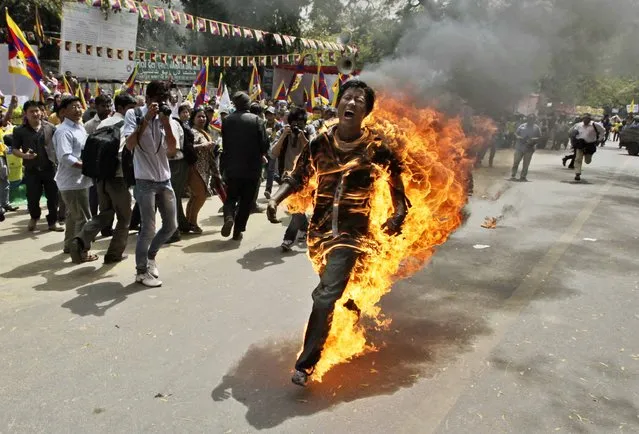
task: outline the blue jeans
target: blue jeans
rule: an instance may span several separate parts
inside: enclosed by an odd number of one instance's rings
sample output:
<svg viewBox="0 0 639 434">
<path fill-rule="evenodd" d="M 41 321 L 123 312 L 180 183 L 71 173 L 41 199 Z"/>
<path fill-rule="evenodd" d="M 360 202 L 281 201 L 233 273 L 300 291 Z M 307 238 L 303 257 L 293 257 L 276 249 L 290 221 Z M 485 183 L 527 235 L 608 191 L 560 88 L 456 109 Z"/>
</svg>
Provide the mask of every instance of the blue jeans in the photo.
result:
<svg viewBox="0 0 639 434">
<path fill-rule="evenodd" d="M 147 271 L 148 260 L 154 260 L 160 248 L 173 234 L 177 228 L 176 196 L 169 181 L 159 182 L 144 180 L 136 180 L 135 191 L 135 198 L 140 210 L 141 224 L 136 246 L 136 269 L 139 274 Z M 162 226 L 156 235 L 156 206 L 160 214 L 162 221 Z"/>
</svg>

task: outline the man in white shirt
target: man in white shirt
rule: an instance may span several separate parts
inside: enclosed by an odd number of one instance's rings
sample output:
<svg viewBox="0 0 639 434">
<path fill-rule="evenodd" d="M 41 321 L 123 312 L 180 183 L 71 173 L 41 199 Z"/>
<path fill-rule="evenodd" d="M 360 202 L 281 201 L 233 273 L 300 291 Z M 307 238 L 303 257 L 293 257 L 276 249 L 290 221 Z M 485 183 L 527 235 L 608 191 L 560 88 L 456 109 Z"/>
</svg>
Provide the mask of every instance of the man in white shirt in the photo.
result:
<svg viewBox="0 0 639 434">
<path fill-rule="evenodd" d="M 574 161 L 575 175 L 575 181 L 581 181 L 582 166 L 585 159 L 586 165 L 591 163 L 593 154 L 596 152 L 599 141 L 605 137 L 605 128 L 599 123 L 593 122 L 590 114 L 586 113 L 583 117 L 583 120 L 573 126 L 570 133 L 575 151 L 576 156 Z"/>
<path fill-rule="evenodd" d="M 91 179 L 86 177 L 82 174 L 82 168 L 81 153 L 85 145 L 87 134 L 81 123 L 82 109 L 79 97 L 73 96 L 61 99 L 60 108 L 65 114 L 65 119 L 57 128 L 53 136 L 53 143 L 58 163 L 58 167 L 55 179 L 62 198 L 66 206 L 67 215 L 64 245 L 64 253 L 70 253 L 71 241 L 79 234 L 86 223 L 91 217 L 88 189 L 93 183 Z M 83 263 L 97 260 L 97 256 L 85 252 Z"/>
<path fill-rule="evenodd" d="M 126 137 L 122 134 L 126 112 L 136 106 L 136 99 L 127 93 L 123 92 L 115 97 L 115 105 L 116 111 L 114 115 L 103 120 L 98 126 L 96 131 L 111 127 L 120 128 L 120 143 L 117 167 L 114 178 L 108 179 L 102 179 L 97 182 L 96 186 L 99 202 L 100 213 L 94 216 L 71 243 L 71 254 L 73 262 L 82 263 L 94 239 L 103 228 L 112 226 L 113 218 L 117 215 L 117 223 L 108 249 L 104 259 L 104 264 L 111 264 L 120 262 L 126 259 L 124 252 L 126 248 L 131 217 L 131 206 L 132 198 L 123 174 L 121 162 L 123 149 L 126 143 Z"/>
<path fill-rule="evenodd" d="M 140 206 L 141 225 L 136 247 L 136 282 L 149 287 L 157 287 L 163 285 L 159 278 L 159 272 L 155 258 L 160 248 L 173 234 L 177 228 L 176 197 L 170 181 L 171 175 L 168 159 L 176 156 L 180 125 L 171 118 L 171 111 L 168 105 L 169 93 L 166 83 L 159 81 L 152 81 L 146 88 L 146 107 L 128 111 L 125 116 L 124 136 L 127 137 L 127 148 L 134 152 L 135 192 L 136 203 Z M 157 207 L 162 219 L 162 226 L 156 235 L 155 217 Z"/>
</svg>

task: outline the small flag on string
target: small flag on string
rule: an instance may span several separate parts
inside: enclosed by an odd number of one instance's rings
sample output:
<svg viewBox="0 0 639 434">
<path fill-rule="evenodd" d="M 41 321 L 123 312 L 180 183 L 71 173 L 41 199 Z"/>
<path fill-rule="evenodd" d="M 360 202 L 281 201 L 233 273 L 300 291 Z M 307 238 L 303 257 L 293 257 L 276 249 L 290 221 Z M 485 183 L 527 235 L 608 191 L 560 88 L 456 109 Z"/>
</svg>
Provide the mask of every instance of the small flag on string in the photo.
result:
<svg viewBox="0 0 639 434">
<path fill-rule="evenodd" d="M 139 3 L 139 8 L 140 16 L 142 19 L 149 20 L 151 19 L 150 6 L 144 3 Z"/>
<path fill-rule="evenodd" d="M 121 11 L 122 7 L 121 0 L 111 0 L 111 7 L 113 11 Z"/>
<path fill-rule="evenodd" d="M 220 29 L 217 22 L 215 21 L 209 21 L 210 31 L 212 35 L 219 36 L 220 34 Z"/>
<path fill-rule="evenodd" d="M 186 28 L 190 30 L 193 30 L 195 24 L 193 15 L 187 14 L 185 14 L 186 22 Z"/>
<path fill-rule="evenodd" d="M 172 10 L 170 10 L 171 17 L 172 19 L 172 23 L 177 25 L 181 25 L 182 23 L 181 15 L 180 12 Z"/>
<path fill-rule="evenodd" d="M 222 36 L 226 37 L 230 36 L 230 26 L 229 24 L 221 23 L 221 30 Z"/>
<path fill-rule="evenodd" d="M 253 39 L 254 37 L 254 36 L 251 30 L 247 28 L 243 28 L 242 30 L 243 34 L 244 37 L 248 39 Z"/>
<path fill-rule="evenodd" d="M 199 18 L 198 16 L 197 21 L 197 30 L 200 32 L 206 32 L 206 20 L 203 18 Z"/>
<path fill-rule="evenodd" d="M 138 10 L 136 4 L 134 0 L 125 0 L 125 2 L 126 8 L 129 13 L 136 13 L 137 15 Z"/>
<path fill-rule="evenodd" d="M 160 22 L 164 22 L 166 21 L 166 17 L 164 8 L 159 7 L 155 7 L 154 10 L 154 14 L 156 21 Z"/>
</svg>

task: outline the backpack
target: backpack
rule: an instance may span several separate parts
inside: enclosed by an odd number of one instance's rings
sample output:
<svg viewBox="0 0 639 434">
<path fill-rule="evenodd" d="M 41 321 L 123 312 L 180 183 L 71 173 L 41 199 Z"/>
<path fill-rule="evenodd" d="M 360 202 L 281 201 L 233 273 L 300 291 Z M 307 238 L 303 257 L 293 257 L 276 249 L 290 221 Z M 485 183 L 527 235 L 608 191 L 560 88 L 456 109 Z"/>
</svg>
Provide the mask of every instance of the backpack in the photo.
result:
<svg viewBox="0 0 639 434">
<path fill-rule="evenodd" d="M 129 187 L 136 185 L 135 178 L 133 156 L 134 153 L 125 146 L 123 150 L 121 159 L 123 176 L 126 183 Z M 136 117 L 136 124 L 139 125 L 141 124 L 143 115 L 141 110 L 138 106 L 134 109 L 134 113 Z"/>
<path fill-rule="evenodd" d="M 115 178 L 119 162 L 118 155 L 120 147 L 121 128 L 125 122 L 122 121 L 114 125 L 102 128 L 98 130 L 93 134 L 89 135 L 81 154 L 82 166 L 82 174 L 93 179 L 102 180 L 107 180 Z"/>
</svg>

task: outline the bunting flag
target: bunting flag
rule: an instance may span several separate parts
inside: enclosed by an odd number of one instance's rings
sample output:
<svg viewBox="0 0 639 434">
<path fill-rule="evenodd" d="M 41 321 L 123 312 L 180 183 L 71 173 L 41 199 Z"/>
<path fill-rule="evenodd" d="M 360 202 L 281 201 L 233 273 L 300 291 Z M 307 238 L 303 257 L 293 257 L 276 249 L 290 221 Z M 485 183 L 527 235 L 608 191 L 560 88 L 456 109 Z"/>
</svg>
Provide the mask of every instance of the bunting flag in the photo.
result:
<svg viewBox="0 0 639 434">
<path fill-rule="evenodd" d="M 288 93 L 283 79 L 275 94 L 275 100 L 278 101 L 287 101 L 287 95 Z"/>
<path fill-rule="evenodd" d="M 8 69 L 9 73 L 22 75 L 32 80 L 42 92 L 49 93 L 49 91 L 42 82 L 44 74 L 34 51 L 28 43 L 26 38 L 20 29 L 10 16 L 7 9 L 5 9 L 8 34 L 7 42 L 8 48 Z"/>
<path fill-rule="evenodd" d="M 131 50 L 129 50 L 128 53 L 128 60 L 131 61 L 135 61 L 135 52 Z"/>
<path fill-rule="evenodd" d="M 275 41 L 278 46 L 282 46 L 283 45 L 283 41 L 281 35 L 277 34 L 273 34 L 273 37 Z"/>
<path fill-rule="evenodd" d="M 220 67 L 221 65 L 221 58 L 218 56 L 214 56 L 213 58 L 212 56 L 213 66 L 216 67 Z"/>
<path fill-rule="evenodd" d="M 254 37 L 253 33 L 250 29 L 246 28 L 242 28 L 242 32 L 244 37 L 248 39 L 253 39 Z"/>
<path fill-rule="evenodd" d="M 160 56 L 160 60 L 163 64 L 167 64 L 167 54 L 165 53 L 161 53 Z"/>
<path fill-rule="evenodd" d="M 156 7 L 154 9 L 154 16 L 157 22 L 164 22 L 166 21 L 166 17 L 164 8 Z"/>
<path fill-rule="evenodd" d="M 200 18 L 198 17 L 196 21 L 197 21 L 197 30 L 200 32 L 206 32 L 207 28 L 206 21 L 204 18 Z"/>
<path fill-rule="evenodd" d="M 197 108 L 201 105 L 205 103 L 205 99 L 207 87 L 208 79 L 208 59 L 204 64 L 195 81 L 194 80 L 193 86 L 197 91 L 194 104 L 194 108 Z"/>
<path fill-rule="evenodd" d="M 220 75 L 217 89 L 216 96 L 218 100 L 219 101 L 222 96 L 223 90 L 223 73 L 220 73 Z"/>
<path fill-rule="evenodd" d="M 125 4 L 126 8 L 129 13 L 133 13 L 137 14 L 138 11 L 137 8 L 136 4 L 134 0 L 125 0 Z"/>
<path fill-rule="evenodd" d="M 253 62 L 253 69 L 250 82 L 249 93 L 250 99 L 254 101 L 260 99 L 262 94 L 261 82 L 257 66 Z"/>
<path fill-rule="evenodd" d="M 317 88 L 317 92 L 316 96 L 320 99 L 323 105 L 329 104 L 330 99 L 329 95 L 329 91 L 324 74 L 321 67 L 321 62 L 318 62 L 318 75 Z"/>
<path fill-rule="evenodd" d="M 42 48 L 45 38 L 44 32 L 41 19 L 39 14 L 39 10 L 37 5 L 36 4 L 35 11 L 35 17 L 34 32 L 36 36 L 37 43 L 39 48 Z"/>
<path fill-rule="evenodd" d="M 78 54 L 82 54 L 83 50 L 82 51 L 83 44 L 81 43 L 76 43 L 76 51 Z"/>
<path fill-rule="evenodd" d="M 124 50 L 122 49 L 117 49 L 117 59 L 119 60 L 123 60 L 124 58 Z"/>
<path fill-rule="evenodd" d="M 181 16 L 180 12 L 172 10 L 170 10 L 171 15 L 172 19 L 172 23 L 177 25 L 181 25 L 182 23 Z"/>
<path fill-rule="evenodd" d="M 96 53 L 97 57 L 102 57 L 103 55 L 103 47 L 96 47 Z"/>
<path fill-rule="evenodd" d="M 220 24 L 221 30 L 221 32 L 223 37 L 227 37 L 230 36 L 230 27 L 228 24 L 222 23 Z"/>
<path fill-rule="evenodd" d="M 194 18 L 192 15 L 188 14 L 184 14 L 186 19 L 186 28 L 190 30 L 193 30 L 195 27 L 195 23 Z"/>
<path fill-rule="evenodd" d="M 122 7 L 121 0 L 111 0 L 111 7 L 113 11 L 121 11 Z"/>
<path fill-rule="evenodd" d="M 106 50 L 107 58 L 112 59 L 113 57 L 113 49 L 107 47 Z"/>
<path fill-rule="evenodd" d="M 209 21 L 210 31 L 212 35 L 219 36 L 220 34 L 220 29 L 218 23 L 214 21 Z"/>
<path fill-rule="evenodd" d="M 233 26 L 232 29 L 234 38 L 235 37 L 242 37 L 242 35 L 241 28 L 238 26 Z"/>
<path fill-rule="evenodd" d="M 86 51 L 86 55 L 92 55 L 93 51 L 93 46 L 91 45 L 86 45 L 85 48 Z"/>
<path fill-rule="evenodd" d="M 150 20 L 151 18 L 150 6 L 144 3 L 139 3 L 139 10 L 141 18 L 145 19 L 146 20 Z"/>
<path fill-rule="evenodd" d="M 131 74 L 123 86 L 127 93 L 131 94 L 132 95 L 134 94 L 135 86 L 135 79 L 137 75 L 138 71 L 138 64 L 136 63 L 134 68 Z"/>
</svg>

